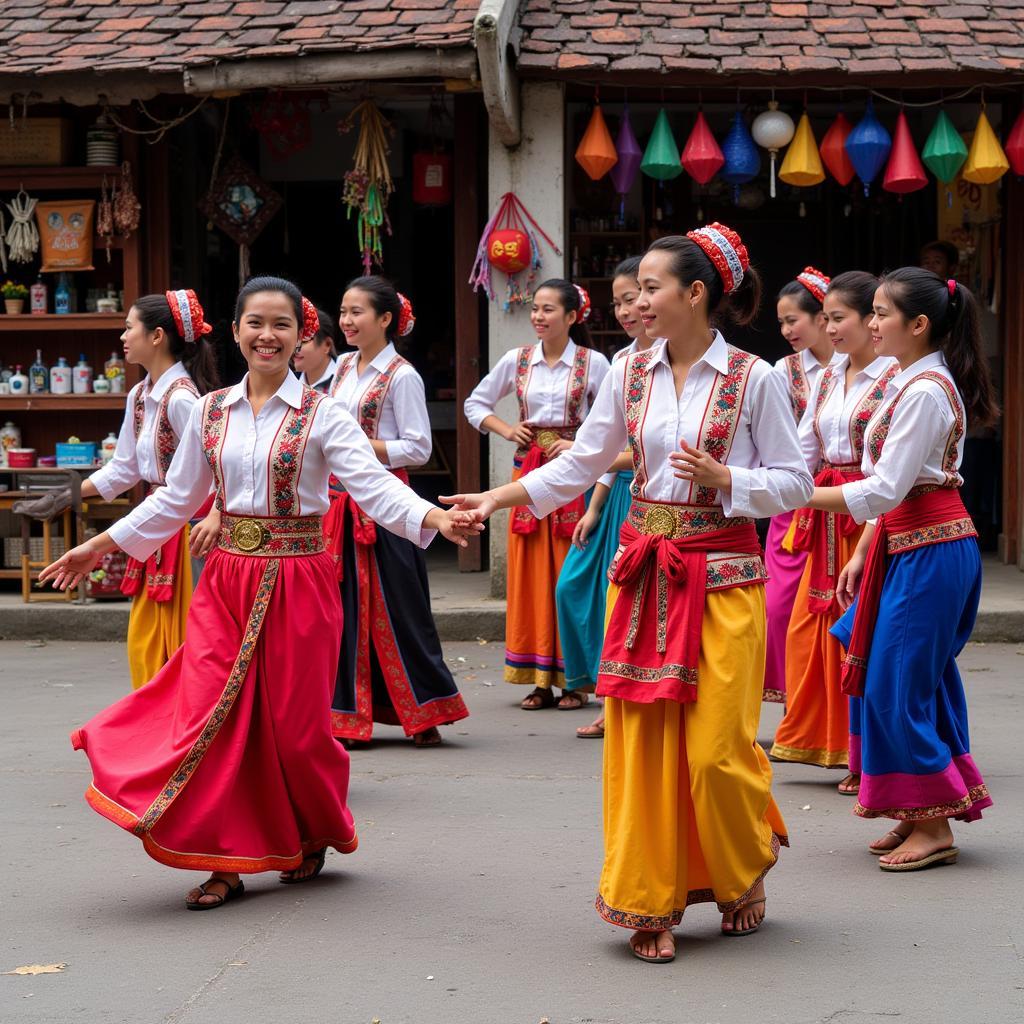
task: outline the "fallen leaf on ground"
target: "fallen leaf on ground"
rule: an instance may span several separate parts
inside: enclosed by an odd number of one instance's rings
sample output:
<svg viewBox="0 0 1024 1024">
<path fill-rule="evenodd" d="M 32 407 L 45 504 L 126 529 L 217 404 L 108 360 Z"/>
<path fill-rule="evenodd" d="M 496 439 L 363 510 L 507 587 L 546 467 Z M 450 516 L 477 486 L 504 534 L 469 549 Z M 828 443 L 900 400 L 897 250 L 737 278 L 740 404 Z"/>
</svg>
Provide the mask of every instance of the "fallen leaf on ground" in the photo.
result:
<svg viewBox="0 0 1024 1024">
<path fill-rule="evenodd" d="M 485 646 L 489 644 L 488 640 L 481 637 L 477 637 L 478 645 Z"/>
<path fill-rule="evenodd" d="M 65 963 L 55 963 L 53 964 L 36 964 L 20 966 L 10 971 L 4 973 L 8 975 L 30 975 L 51 974 L 63 972 L 68 965 Z"/>
</svg>

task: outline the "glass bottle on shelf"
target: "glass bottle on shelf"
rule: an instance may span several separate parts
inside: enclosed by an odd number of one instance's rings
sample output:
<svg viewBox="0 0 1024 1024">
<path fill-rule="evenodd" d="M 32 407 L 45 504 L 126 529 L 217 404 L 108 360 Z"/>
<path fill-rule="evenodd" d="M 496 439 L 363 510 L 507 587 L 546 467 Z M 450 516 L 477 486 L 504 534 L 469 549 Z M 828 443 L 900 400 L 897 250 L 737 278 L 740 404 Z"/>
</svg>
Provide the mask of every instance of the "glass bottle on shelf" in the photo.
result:
<svg viewBox="0 0 1024 1024">
<path fill-rule="evenodd" d="M 581 268 L 578 245 L 573 248 L 571 268 L 571 275 L 574 280 L 580 276 Z"/>
<path fill-rule="evenodd" d="M 43 362 L 41 349 L 37 349 L 35 363 L 30 367 L 29 374 L 30 381 L 29 388 L 30 393 L 37 394 L 47 393 L 49 390 L 49 372 L 46 366 Z"/>
<path fill-rule="evenodd" d="M 78 364 L 73 368 L 72 379 L 73 386 L 72 390 L 74 394 L 87 394 L 91 392 L 92 388 L 93 370 L 91 366 L 87 361 L 84 353 L 81 353 Z"/>
<path fill-rule="evenodd" d="M 8 464 L 8 458 L 7 453 L 10 448 L 20 448 L 22 443 L 21 433 L 19 428 L 11 421 L 7 421 L 0 430 L 0 464 L 6 467 Z"/>
<path fill-rule="evenodd" d="M 18 363 L 15 367 L 15 371 L 10 377 L 9 381 L 10 391 L 12 395 L 27 395 L 29 388 L 29 379 L 27 375 L 22 372 L 22 366 Z"/>
<path fill-rule="evenodd" d="M 61 356 L 56 364 L 50 369 L 50 389 L 53 394 L 72 394 L 72 371 L 65 357 Z"/>
<path fill-rule="evenodd" d="M 55 293 L 55 313 L 60 315 L 69 314 L 71 311 L 71 294 L 70 285 L 67 273 L 61 273 Z"/>
<path fill-rule="evenodd" d="M 116 351 L 112 351 L 111 356 L 106 362 L 104 368 L 106 378 L 110 381 L 110 388 L 111 392 L 117 394 L 124 393 L 126 389 L 125 384 L 125 366 L 123 360 L 119 358 Z"/>
<path fill-rule="evenodd" d="M 46 284 L 44 283 L 40 274 L 37 279 L 30 289 L 30 310 L 33 315 L 43 315 L 47 313 L 48 309 L 48 292 Z"/>
<path fill-rule="evenodd" d="M 101 464 L 105 465 L 113 459 L 116 450 L 117 440 L 117 436 L 111 431 L 101 443 Z"/>
</svg>

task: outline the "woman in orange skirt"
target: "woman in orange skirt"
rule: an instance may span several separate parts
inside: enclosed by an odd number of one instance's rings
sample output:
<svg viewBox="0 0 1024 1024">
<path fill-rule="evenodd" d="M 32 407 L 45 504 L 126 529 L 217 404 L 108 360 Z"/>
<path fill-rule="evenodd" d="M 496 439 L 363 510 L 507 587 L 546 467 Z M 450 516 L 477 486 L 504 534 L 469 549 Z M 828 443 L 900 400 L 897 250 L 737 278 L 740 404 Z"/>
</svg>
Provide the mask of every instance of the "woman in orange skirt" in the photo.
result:
<svg viewBox="0 0 1024 1024">
<path fill-rule="evenodd" d="M 507 352 L 465 402 L 465 414 L 472 425 L 484 433 L 493 431 L 516 445 L 512 480 L 570 450 L 578 428 L 585 418 L 610 367 L 604 355 L 591 349 L 585 322 L 590 306 L 586 291 L 563 279 L 550 279 L 535 291 L 531 319 L 538 343 Z M 552 689 L 565 687 L 564 666 L 558 636 L 555 588 L 576 526 L 586 510 L 582 496 L 538 521 L 526 508 L 515 508 L 510 518 L 507 560 L 507 600 L 505 682 L 534 687 L 520 705 L 527 710 L 552 707 L 557 702 Z M 508 424 L 494 412 L 499 399 L 514 393 L 518 406 L 518 421 Z M 565 709 L 582 707 L 588 700 L 587 692 L 565 691 L 558 706 Z"/>
<path fill-rule="evenodd" d="M 855 738 L 850 738 L 848 701 L 841 688 L 842 648 L 829 631 L 840 615 L 835 593 L 838 575 L 855 550 L 862 530 L 850 516 L 803 509 L 796 514 L 791 547 L 806 556 L 786 638 L 786 713 L 777 731 L 771 753 L 776 760 L 851 769 L 838 788 L 845 795 L 855 795 L 859 779 L 859 752 Z M 819 487 L 834 486 L 860 478 L 865 427 L 885 394 L 886 385 L 900 369 L 893 358 L 875 356 L 869 325 L 877 279 L 868 273 L 853 271 L 834 277 L 823 300 L 827 333 L 838 355 L 816 382 L 799 433 L 803 453 Z"/>
</svg>

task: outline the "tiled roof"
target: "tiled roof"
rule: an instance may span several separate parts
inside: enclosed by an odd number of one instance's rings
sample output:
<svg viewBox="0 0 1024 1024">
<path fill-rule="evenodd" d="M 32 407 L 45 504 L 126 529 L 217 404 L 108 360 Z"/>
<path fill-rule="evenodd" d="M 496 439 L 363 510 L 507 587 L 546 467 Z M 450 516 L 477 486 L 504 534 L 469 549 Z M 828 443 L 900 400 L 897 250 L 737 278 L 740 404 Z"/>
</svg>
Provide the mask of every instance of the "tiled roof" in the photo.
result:
<svg viewBox="0 0 1024 1024">
<path fill-rule="evenodd" d="M 167 72 L 223 60 L 296 56 L 307 53 L 350 52 L 416 47 L 446 48 L 472 45 L 472 23 L 480 0 L 220 0 L 4 0 L 0 4 L 0 73 L 16 74 L 139 69 Z"/>
<path fill-rule="evenodd" d="M 568 75 L 598 71 L 740 75 L 752 73 L 799 72 L 875 74 L 966 71 L 998 73 L 1024 72 L 1024 0 L 995 0 L 991 3 L 926 0 L 877 0 L 873 3 L 757 2 L 726 0 L 717 3 L 603 0 L 525 0 L 521 17 L 524 33 L 518 67 L 525 74 L 559 71 Z"/>
</svg>

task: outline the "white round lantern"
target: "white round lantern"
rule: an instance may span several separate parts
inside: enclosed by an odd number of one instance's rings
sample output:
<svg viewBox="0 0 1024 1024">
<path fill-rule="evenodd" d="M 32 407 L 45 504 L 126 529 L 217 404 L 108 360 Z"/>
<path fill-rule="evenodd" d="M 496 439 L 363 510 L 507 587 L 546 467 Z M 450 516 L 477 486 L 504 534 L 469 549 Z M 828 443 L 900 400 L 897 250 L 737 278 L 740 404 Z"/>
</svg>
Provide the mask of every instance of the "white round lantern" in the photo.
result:
<svg viewBox="0 0 1024 1024">
<path fill-rule="evenodd" d="M 770 151 L 770 194 L 773 199 L 776 195 L 775 170 L 777 153 L 790 143 L 795 133 L 795 125 L 790 116 L 778 109 L 778 103 L 774 99 L 768 103 L 769 109 L 756 117 L 750 130 L 757 144 Z"/>
</svg>

